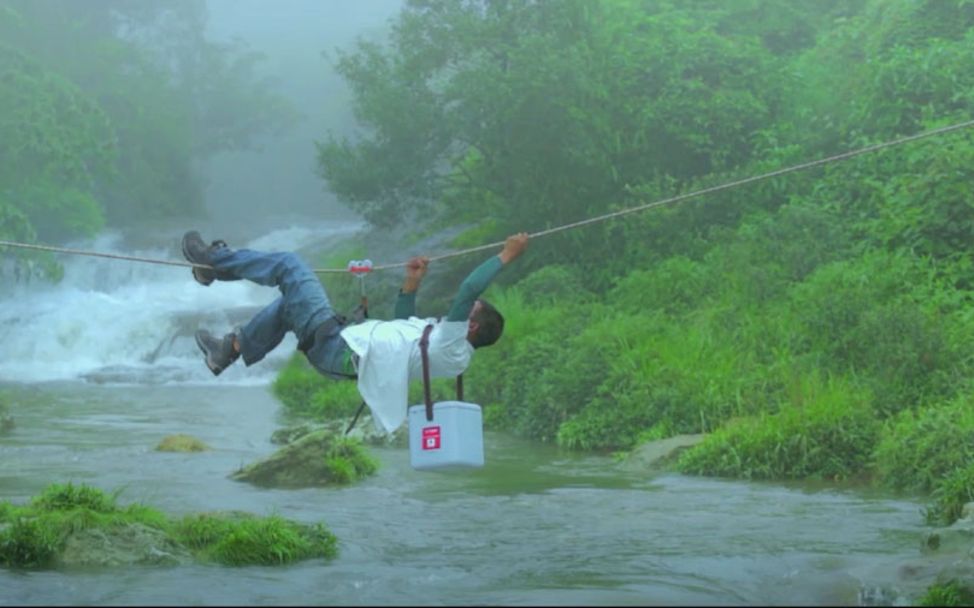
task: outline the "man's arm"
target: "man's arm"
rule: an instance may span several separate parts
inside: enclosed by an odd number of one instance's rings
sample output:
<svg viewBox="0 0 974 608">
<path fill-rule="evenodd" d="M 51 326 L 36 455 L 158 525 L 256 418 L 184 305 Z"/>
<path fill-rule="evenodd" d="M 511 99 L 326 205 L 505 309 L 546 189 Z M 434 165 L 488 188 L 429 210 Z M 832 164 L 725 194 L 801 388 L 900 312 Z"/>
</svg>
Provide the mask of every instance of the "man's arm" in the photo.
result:
<svg viewBox="0 0 974 608">
<path fill-rule="evenodd" d="M 406 276 L 397 298 L 395 305 L 394 318 L 399 319 L 407 319 L 415 315 L 415 305 L 416 293 L 427 270 L 429 258 L 421 256 L 417 256 L 410 259 L 406 265 Z"/>
<path fill-rule="evenodd" d="M 453 302 L 446 318 L 447 321 L 463 321 L 467 320 L 475 302 L 502 268 L 520 256 L 527 247 L 528 239 L 528 234 L 523 232 L 508 237 L 501 252 L 482 263 L 463 281 Z"/>
</svg>

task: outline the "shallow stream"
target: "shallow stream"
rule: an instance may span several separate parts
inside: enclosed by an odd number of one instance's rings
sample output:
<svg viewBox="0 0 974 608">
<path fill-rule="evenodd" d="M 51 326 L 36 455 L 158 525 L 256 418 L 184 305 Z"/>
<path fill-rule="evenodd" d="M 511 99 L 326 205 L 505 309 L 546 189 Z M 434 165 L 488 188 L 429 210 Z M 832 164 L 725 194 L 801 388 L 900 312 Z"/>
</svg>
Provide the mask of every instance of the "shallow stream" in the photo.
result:
<svg viewBox="0 0 974 608">
<path fill-rule="evenodd" d="M 717 480 L 627 470 L 612 459 L 567 453 L 552 447 L 488 433 L 484 469 L 461 474 L 412 471 L 406 449 L 372 449 L 382 463 L 378 475 L 350 487 L 295 490 L 262 489 L 227 479 L 229 472 L 275 451 L 269 435 L 283 424 L 281 408 L 266 387 L 207 384 L 113 386 L 76 382 L 3 384 L 17 427 L 0 438 L 0 499 L 22 503 L 52 482 L 86 483 L 107 490 L 123 488 L 119 503 L 142 502 L 174 515 L 211 510 L 240 510 L 326 524 L 339 537 L 340 554 L 334 561 L 314 560 L 288 566 L 235 568 L 207 565 L 20 572 L 0 569 L 0 603 L 7 605 L 202 605 L 233 604 L 394 605 L 490 604 L 551 605 L 817 605 L 856 604 L 862 590 L 896 587 L 899 566 L 918 555 L 922 531 L 921 504 L 858 491 Z M 210 445 L 211 451 L 188 454 L 155 452 L 159 439 L 174 433 L 192 434 Z"/>
</svg>

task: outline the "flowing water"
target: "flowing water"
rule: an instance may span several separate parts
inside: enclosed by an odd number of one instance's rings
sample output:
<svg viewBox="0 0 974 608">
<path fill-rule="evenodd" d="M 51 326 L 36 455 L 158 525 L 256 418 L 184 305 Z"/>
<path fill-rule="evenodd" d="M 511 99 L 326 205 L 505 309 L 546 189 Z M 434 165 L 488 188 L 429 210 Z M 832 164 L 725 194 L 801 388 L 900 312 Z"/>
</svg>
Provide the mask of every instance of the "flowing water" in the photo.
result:
<svg viewBox="0 0 974 608">
<path fill-rule="evenodd" d="M 413 472 L 405 449 L 371 449 L 381 464 L 376 476 L 349 487 L 294 490 L 263 489 L 227 479 L 228 474 L 276 450 L 269 435 L 286 422 L 268 387 L 276 366 L 294 349 L 293 337 L 269 360 L 251 368 L 235 367 L 214 379 L 200 362 L 190 335 L 197 325 L 226 327 L 275 297 L 274 291 L 238 282 L 203 288 L 192 282 L 187 270 L 96 260 L 68 260 L 65 281 L 57 286 L 28 285 L 0 298 L 0 389 L 17 427 L 0 437 L 0 499 L 23 503 L 50 483 L 86 483 L 109 491 L 121 488 L 120 503 L 143 502 L 173 515 L 216 510 L 239 510 L 325 524 L 339 537 L 339 557 L 286 566 L 233 568 L 210 565 L 14 571 L 0 569 L 0 604 L 7 605 L 310 605 L 520 604 L 525 605 L 829 605 L 858 603 L 862 590 L 902 587 L 902 565 L 918 557 L 922 526 L 919 503 L 850 489 L 741 482 L 632 471 L 607 457 L 566 453 L 554 447 L 487 433 L 485 468 L 463 473 Z M 156 452 L 153 448 L 165 435 L 190 433 L 210 445 L 210 451 L 188 454 Z M 173 258 L 171 248 L 133 253 Z M 274 248 L 279 234 L 250 245 Z M 103 251 L 113 246 L 109 239 L 91 245 Z"/>
</svg>

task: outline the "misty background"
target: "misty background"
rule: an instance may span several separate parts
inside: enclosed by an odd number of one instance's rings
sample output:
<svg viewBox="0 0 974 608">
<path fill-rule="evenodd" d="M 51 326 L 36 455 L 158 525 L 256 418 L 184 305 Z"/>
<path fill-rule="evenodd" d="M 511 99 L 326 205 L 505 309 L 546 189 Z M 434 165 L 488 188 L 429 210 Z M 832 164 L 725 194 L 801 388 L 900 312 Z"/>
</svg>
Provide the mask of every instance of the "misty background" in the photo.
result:
<svg viewBox="0 0 974 608">
<path fill-rule="evenodd" d="M 348 86 L 331 68 L 336 48 L 348 49 L 358 37 L 380 41 L 388 30 L 390 21 L 402 7 L 402 0 L 286 0 L 274 2 L 259 0 L 206 0 L 210 16 L 206 32 L 216 41 L 241 40 L 254 50 L 264 53 L 267 59 L 258 65 L 258 73 L 271 79 L 277 91 L 293 103 L 299 114 L 298 123 L 282 134 L 262 137 L 255 149 L 229 151 L 218 154 L 209 162 L 206 207 L 214 220 L 244 222 L 265 220 L 274 225 L 290 222 L 299 217 L 353 219 L 358 216 L 338 202 L 316 171 L 316 152 L 314 143 L 330 131 L 340 135 L 354 136 L 355 130 Z"/>
</svg>

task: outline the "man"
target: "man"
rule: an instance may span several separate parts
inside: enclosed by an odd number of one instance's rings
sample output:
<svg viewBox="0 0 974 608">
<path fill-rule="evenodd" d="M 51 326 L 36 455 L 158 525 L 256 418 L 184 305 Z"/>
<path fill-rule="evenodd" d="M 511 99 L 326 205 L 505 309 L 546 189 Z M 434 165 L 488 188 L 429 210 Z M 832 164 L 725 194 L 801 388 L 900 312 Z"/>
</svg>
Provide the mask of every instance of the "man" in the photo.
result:
<svg viewBox="0 0 974 608">
<path fill-rule="evenodd" d="M 182 247 L 186 260 L 213 268 L 192 267 L 193 277 L 205 287 L 215 280 L 250 280 L 262 285 L 277 286 L 283 294 L 246 324 L 219 338 L 202 329 L 195 336 L 209 369 L 217 376 L 241 356 L 247 366 L 259 361 L 280 343 L 287 332 L 293 330 L 307 359 L 320 373 L 335 378 L 357 378 L 359 392 L 370 408 L 374 418 L 388 433 L 397 429 L 406 418 L 409 381 L 423 377 L 419 343 L 426 325 L 433 324 L 428 350 L 431 377 L 455 377 L 468 368 L 474 349 L 494 344 L 503 332 L 504 320 L 500 313 L 480 296 L 501 269 L 521 255 L 529 243 L 527 232 L 508 236 L 501 251 L 481 264 L 463 281 L 446 317 L 422 319 L 415 316 L 415 296 L 428 267 L 428 257 L 412 257 L 406 265 L 406 275 L 395 305 L 394 321 L 367 320 L 356 324 L 346 324 L 336 314 L 316 274 L 296 255 L 288 252 L 268 253 L 244 249 L 233 250 L 219 239 L 208 246 L 197 231 L 190 231 L 183 236 Z"/>
</svg>

